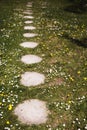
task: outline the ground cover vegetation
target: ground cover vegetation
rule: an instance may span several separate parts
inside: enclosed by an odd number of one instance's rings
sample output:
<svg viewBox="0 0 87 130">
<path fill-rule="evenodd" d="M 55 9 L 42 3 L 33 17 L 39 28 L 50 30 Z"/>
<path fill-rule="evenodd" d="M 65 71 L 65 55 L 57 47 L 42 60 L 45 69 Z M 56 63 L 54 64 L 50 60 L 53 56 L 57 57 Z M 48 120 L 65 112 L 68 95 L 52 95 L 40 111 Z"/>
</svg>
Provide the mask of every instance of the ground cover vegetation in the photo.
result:
<svg viewBox="0 0 87 130">
<path fill-rule="evenodd" d="M 34 19 L 34 22 L 30 24 L 36 26 L 36 30 L 29 30 L 39 35 L 33 38 L 29 38 L 29 41 L 35 42 L 39 43 L 38 47 L 34 48 L 35 49 L 24 48 L 20 45 L 22 42 L 27 41 L 25 37 L 23 37 L 23 33 L 28 32 L 24 30 L 24 15 L 23 13 L 26 9 L 26 5 L 29 0 L 12 0 L 14 1 L 6 0 L 1 0 L 0 3 L 0 130 L 87 130 L 87 13 L 86 9 L 83 11 L 79 11 L 77 10 L 75 11 L 67 9 L 74 4 L 68 0 L 39 0 L 33 1 L 32 7 Z M 17 117 L 13 115 L 13 111 L 18 104 L 27 99 L 39 99 L 47 102 L 47 107 L 50 111 L 49 118 L 46 124 L 38 125 L 34 125 L 30 126 L 21 124 L 17 119 Z M 20 80 L 21 74 L 27 71 L 33 71 L 44 74 L 46 78 L 45 83 L 34 87 L 26 87 L 20 84 Z M 36 64 L 28 65 L 21 62 L 21 57 L 27 54 L 33 54 L 42 57 L 42 61 Z"/>
</svg>

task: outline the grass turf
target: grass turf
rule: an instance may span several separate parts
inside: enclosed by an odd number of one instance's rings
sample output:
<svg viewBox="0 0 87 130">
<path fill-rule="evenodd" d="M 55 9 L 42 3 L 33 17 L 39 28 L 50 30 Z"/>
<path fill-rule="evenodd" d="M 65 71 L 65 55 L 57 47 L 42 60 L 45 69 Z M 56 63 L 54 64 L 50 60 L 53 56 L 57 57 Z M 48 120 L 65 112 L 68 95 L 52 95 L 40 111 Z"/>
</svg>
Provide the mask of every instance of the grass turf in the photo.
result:
<svg viewBox="0 0 87 130">
<path fill-rule="evenodd" d="M 86 105 L 87 99 L 87 40 L 87 12 L 77 13 L 66 10 L 73 3 L 70 3 L 66 0 L 59 1 L 55 0 L 56 1 L 41 0 L 33 1 L 33 7 L 32 9 L 34 13 L 33 16 L 35 17 L 34 22 L 30 25 L 34 25 L 38 29 L 29 32 L 38 33 L 38 36 L 34 38 L 29 38 L 29 41 L 33 41 L 39 43 L 39 46 L 33 49 L 25 48 L 20 47 L 20 44 L 28 39 L 23 37 L 23 33 L 28 32 L 23 30 L 24 26 L 23 11 L 25 11 L 28 0 L 10 1 L 1 0 L 0 5 L 0 58 L 1 62 L 0 69 L 0 129 L 3 130 L 7 129 L 8 130 L 66 130 L 70 130 L 87 129 L 87 103 Z M 39 99 L 48 102 L 48 107 L 51 113 L 49 116 L 49 119 L 47 123 L 42 125 L 36 126 L 35 125 L 31 126 L 21 125 L 16 118 L 12 113 L 17 104 L 25 100 L 26 99 Z M 27 88 L 19 84 L 21 74 L 26 71 L 36 71 L 45 74 L 46 78 L 45 84 L 32 88 Z M 27 54 L 35 54 L 39 56 L 43 57 L 43 61 L 41 63 L 33 65 L 26 65 L 20 62 L 20 57 Z"/>
</svg>

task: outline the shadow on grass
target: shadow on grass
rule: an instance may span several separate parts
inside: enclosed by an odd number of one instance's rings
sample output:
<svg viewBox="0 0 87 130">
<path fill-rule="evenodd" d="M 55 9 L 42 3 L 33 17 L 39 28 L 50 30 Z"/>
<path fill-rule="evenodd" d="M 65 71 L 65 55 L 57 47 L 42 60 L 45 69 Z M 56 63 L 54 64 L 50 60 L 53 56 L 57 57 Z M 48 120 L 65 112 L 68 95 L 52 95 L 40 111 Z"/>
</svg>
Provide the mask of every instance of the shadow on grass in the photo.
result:
<svg viewBox="0 0 87 130">
<path fill-rule="evenodd" d="M 71 37 L 66 34 L 64 35 L 63 36 L 63 37 L 69 40 L 73 43 L 81 47 L 86 48 L 87 48 L 87 38 L 84 38 L 80 40 L 79 39 L 75 39 Z"/>
<path fill-rule="evenodd" d="M 78 4 L 74 4 L 70 5 L 63 9 L 66 11 L 74 13 L 81 14 L 87 12 L 87 5 L 82 6 Z"/>
</svg>

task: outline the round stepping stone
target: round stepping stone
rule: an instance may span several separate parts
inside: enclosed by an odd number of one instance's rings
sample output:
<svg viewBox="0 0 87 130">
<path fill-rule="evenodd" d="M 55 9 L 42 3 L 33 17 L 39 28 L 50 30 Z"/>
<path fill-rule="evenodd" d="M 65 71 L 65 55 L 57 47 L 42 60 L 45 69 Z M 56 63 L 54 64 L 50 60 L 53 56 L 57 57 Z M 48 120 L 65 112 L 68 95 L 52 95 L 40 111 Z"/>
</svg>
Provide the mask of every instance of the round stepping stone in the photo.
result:
<svg viewBox="0 0 87 130">
<path fill-rule="evenodd" d="M 29 15 L 34 13 L 27 11 L 26 11 L 22 13 L 26 14 L 30 14 Z"/>
<path fill-rule="evenodd" d="M 26 26 L 25 25 L 24 30 L 32 30 L 37 29 L 33 26 Z"/>
<path fill-rule="evenodd" d="M 0 65 L 2 65 L 1 59 L 0 61 Z"/>
<path fill-rule="evenodd" d="M 28 21 L 28 20 L 23 23 L 28 24 L 30 24 L 34 22 L 32 21 Z"/>
<path fill-rule="evenodd" d="M 48 118 L 49 111 L 47 107 L 46 106 L 46 102 L 36 99 L 32 99 L 30 100 L 26 100 L 22 103 L 17 105 L 18 106 L 14 109 L 14 113 L 17 117 L 18 115 L 18 119 L 22 124 L 31 125 L 37 125 L 42 124 L 47 122 Z"/>
<path fill-rule="evenodd" d="M 42 58 L 39 57 L 35 55 L 24 55 L 26 56 L 22 56 L 21 61 L 26 64 L 32 64 L 36 63 L 41 62 Z"/>
<path fill-rule="evenodd" d="M 32 4 L 27 4 L 26 6 L 30 8 L 32 7 Z"/>
<path fill-rule="evenodd" d="M 25 72 L 25 73 L 21 75 L 21 78 L 20 83 L 25 86 L 28 87 L 32 86 L 36 86 L 44 83 L 45 77 L 44 75 L 36 72 Z"/>
<path fill-rule="evenodd" d="M 24 33 L 23 36 L 27 38 L 31 38 L 37 36 L 37 34 L 33 33 Z"/>
<path fill-rule="evenodd" d="M 46 6 L 42 6 L 42 9 L 48 8 Z"/>
<path fill-rule="evenodd" d="M 39 44 L 35 42 L 24 42 L 19 45 L 25 48 L 34 48 Z"/>
<path fill-rule="evenodd" d="M 16 9 L 13 10 L 15 11 L 22 11 L 24 10 L 20 8 L 16 8 Z"/>
<path fill-rule="evenodd" d="M 24 16 L 25 19 L 33 19 L 35 17 L 31 16 Z"/>
<path fill-rule="evenodd" d="M 28 4 L 32 4 L 32 2 L 28 2 Z"/>
<path fill-rule="evenodd" d="M 27 9 L 24 11 L 28 12 L 32 12 L 32 9 Z"/>
</svg>

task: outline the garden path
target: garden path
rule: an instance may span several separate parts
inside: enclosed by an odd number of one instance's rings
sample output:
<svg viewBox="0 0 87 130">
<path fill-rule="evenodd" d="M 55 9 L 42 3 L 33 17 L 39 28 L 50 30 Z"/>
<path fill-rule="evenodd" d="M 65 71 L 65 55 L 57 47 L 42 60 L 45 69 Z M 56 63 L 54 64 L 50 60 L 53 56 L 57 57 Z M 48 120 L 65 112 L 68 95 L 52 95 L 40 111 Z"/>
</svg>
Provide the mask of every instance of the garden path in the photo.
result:
<svg viewBox="0 0 87 130">
<path fill-rule="evenodd" d="M 29 100 L 23 101 L 23 103 L 17 105 L 17 106 L 14 111 L 14 114 L 18 116 L 19 121 L 21 121 L 21 123 L 30 125 L 34 124 L 38 125 L 41 124 L 46 123 L 46 122 L 48 119 L 48 115 L 49 111 L 46 106 L 46 102 L 36 99 L 33 99 Z M 20 83 L 25 86 L 29 87 L 38 86 L 39 84 L 43 84 L 45 81 L 45 77 L 44 75 L 37 72 L 25 72 L 25 73 L 21 75 Z M 24 30 L 30 31 L 31 29 L 31 31 L 36 29 L 37 28 L 32 25 L 30 24 L 33 23 L 33 20 L 32 21 L 30 20 L 35 18 L 33 16 L 33 11 L 31 10 L 32 6 L 32 3 L 30 2 L 28 2 L 27 6 L 26 4 L 27 10 L 24 11 L 24 20 L 25 18 L 24 24 L 25 22 Z M 22 55 L 21 62 L 22 62 L 26 64 L 34 64 L 42 61 L 42 58 L 38 57 L 37 55 L 27 54 L 23 56 Z M 24 33 L 23 35 L 27 40 L 28 41 L 20 44 L 20 45 L 25 48 L 26 47 L 31 48 L 35 48 L 38 44 L 39 43 L 31 42 L 30 43 L 29 38 L 37 36 L 39 34 L 31 33 Z"/>
</svg>

